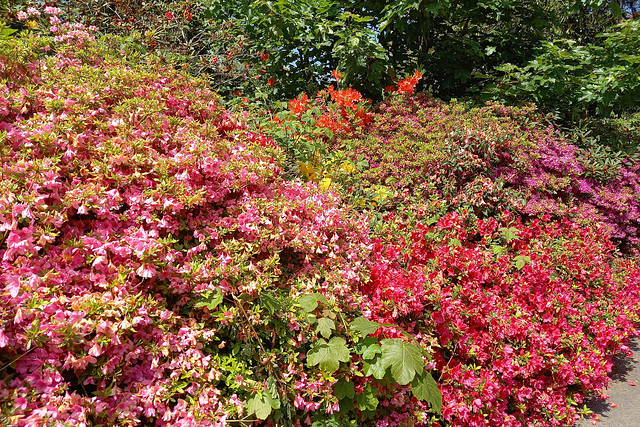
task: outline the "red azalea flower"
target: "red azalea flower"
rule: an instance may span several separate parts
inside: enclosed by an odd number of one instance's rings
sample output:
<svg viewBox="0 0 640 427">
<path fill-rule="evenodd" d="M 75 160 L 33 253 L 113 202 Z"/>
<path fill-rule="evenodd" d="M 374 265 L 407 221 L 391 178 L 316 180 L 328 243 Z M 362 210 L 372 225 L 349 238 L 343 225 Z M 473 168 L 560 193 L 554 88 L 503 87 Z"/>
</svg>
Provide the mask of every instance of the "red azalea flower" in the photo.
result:
<svg viewBox="0 0 640 427">
<path fill-rule="evenodd" d="M 269 78 L 267 82 L 267 85 L 270 86 L 274 86 L 276 82 L 277 81 L 273 78 Z"/>
<path fill-rule="evenodd" d="M 263 61 L 267 61 L 269 57 L 269 55 L 265 52 L 263 52 L 260 56 L 261 60 Z"/>
<path fill-rule="evenodd" d="M 342 72 L 337 70 L 333 70 L 331 73 L 331 77 L 337 80 L 340 80 L 342 77 Z"/>
<path fill-rule="evenodd" d="M 172 21 L 176 18 L 174 16 L 171 12 L 167 12 L 166 14 L 165 12 L 165 16 L 167 20 L 171 22 Z"/>
</svg>

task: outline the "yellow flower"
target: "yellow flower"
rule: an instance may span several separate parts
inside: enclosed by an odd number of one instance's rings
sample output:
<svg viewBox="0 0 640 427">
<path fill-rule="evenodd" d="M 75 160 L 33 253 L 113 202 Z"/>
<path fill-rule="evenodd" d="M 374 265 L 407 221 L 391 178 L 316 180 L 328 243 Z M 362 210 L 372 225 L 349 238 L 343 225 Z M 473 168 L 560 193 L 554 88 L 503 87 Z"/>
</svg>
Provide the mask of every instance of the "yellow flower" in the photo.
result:
<svg viewBox="0 0 640 427">
<path fill-rule="evenodd" d="M 328 190 L 330 187 L 332 182 L 331 178 L 326 177 L 322 179 L 319 184 L 319 188 L 323 190 Z"/>
<path fill-rule="evenodd" d="M 305 163 L 300 163 L 300 170 L 303 175 L 309 180 L 311 181 L 318 182 L 319 176 L 319 172 L 314 166 L 311 162 L 303 162 Z"/>
<path fill-rule="evenodd" d="M 349 174 L 353 173 L 354 172 L 356 168 L 354 164 L 350 161 L 347 160 L 342 163 L 339 168 Z"/>
</svg>

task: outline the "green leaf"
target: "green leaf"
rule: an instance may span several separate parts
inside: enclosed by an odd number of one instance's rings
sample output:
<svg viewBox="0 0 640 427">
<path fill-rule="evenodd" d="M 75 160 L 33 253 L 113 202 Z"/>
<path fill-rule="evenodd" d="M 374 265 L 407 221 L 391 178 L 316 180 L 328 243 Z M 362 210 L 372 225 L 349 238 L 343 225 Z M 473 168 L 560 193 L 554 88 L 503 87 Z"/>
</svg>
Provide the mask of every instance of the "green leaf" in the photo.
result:
<svg viewBox="0 0 640 427">
<path fill-rule="evenodd" d="M 375 355 L 381 353 L 381 348 L 379 344 L 378 339 L 374 337 L 366 337 L 357 343 L 356 343 L 354 347 L 355 352 L 363 356 L 363 359 L 374 359 Z"/>
<path fill-rule="evenodd" d="M 323 339 L 319 339 L 307 355 L 307 365 L 312 366 L 319 365 L 320 369 L 324 371 L 335 372 L 339 367 L 339 362 L 348 362 L 350 359 L 350 353 L 345 340 L 339 337 L 333 337 L 328 343 Z"/>
<path fill-rule="evenodd" d="M 422 371 L 424 366 L 424 362 L 421 349 L 417 346 L 411 343 L 406 342 L 401 339 L 386 339 L 382 341 L 382 363 L 385 368 L 390 366 L 393 378 L 401 385 L 405 385 L 411 382 L 417 372 Z"/>
<path fill-rule="evenodd" d="M 508 228 L 504 227 L 503 227 L 499 229 L 499 230 L 507 241 L 518 239 L 517 232 L 519 231 L 517 228 L 513 227 Z"/>
<path fill-rule="evenodd" d="M 329 417 L 325 414 L 321 416 L 315 416 L 311 427 L 340 427 L 343 425 L 336 418 L 334 414 Z"/>
<path fill-rule="evenodd" d="M 352 331 L 356 331 L 361 333 L 366 336 L 367 335 L 375 333 L 379 329 L 381 325 L 378 323 L 365 318 L 361 316 L 352 321 L 349 327 Z"/>
<path fill-rule="evenodd" d="M 462 244 L 459 239 L 454 238 L 450 238 L 448 242 L 449 245 L 452 246 L 456 246 L 461 247 L 462 245 Z"/>
<path fill-rule="evenodd" d="M 610 3 L 611 14 L 617 19 L 621 19 L 623 14 L 623 12 L 618 2 L 614 1 Z"/>
<path fill-rule="evenodd" d="M 387 370 L 387 366 L 384 365 L 381 357 L 377 357 L 373 362 L 363 361 L 363 372 L 365 376 L 372 376 L 378 380 L 382 380 L 385 376 Z"/>
<path fill-rule="evenodd" d="M 304 311 L 308 313 L 314 311 L 317 307 L 319 301 L 326 302 L 326 298 L 324 295 L 317 293 L 301 296 L 298 300 L 298 304 Z"/>
<path fill-rule="evenodd" d="M 194 307 L 197 308 L 205 307 L 212 311 L 223 301 L 223 296 L 220 291 L 216 291 L 213 295 L 209 295 L 195 304 Z"/>
<path fill-rule="evenodd" d="M 342 399 L 346 397 L 350 399 L 353 399 L 355 395 L 355 388 L 353 383 L 345 381 L 341 379 L 335 384 L 334 391 L 335 395 L 338 399 Z"/>
<path fill-rule="evenodd" d="M 261 305 L 265 307 L 272 315 L 281 310 L 282 310 L 282 305 L 275 295 L 267 292 L 262 292 L 260 295 L 260 301 Z"/>
<path fill-rule="evenodd" d="M 411 383 L 412 393 L 417 399 L 428 402 L 437 413 L 441 413 L 442 405 L 442 396 L 435 381 L 429 372 L 425 372 L 420 375 L 417 375 Z"/>
<path fill-rule="evenodd" d="M 246 402 L 247 414 L 255 414 L 257 418 L 261 420 L 265 420 L 270 414 L 272 410 L 272 407 L 269 403 L 266 398 L 262 398 L 255 396 Z"/>
<path fill-rule="evenodd" d="M 363 391 L 363 393 L 357 395 L 356 399 L 358 406 L 361 410 L 375 410 L 377 407 L 379 402 L 376 397 L 378 392 L 376 388 L 371 385 L 367 385 Z"/>
<path fill-rule="evenodd" d="M 327 339 L 331 336 L 331 332 L 335 329 L 335 325 L 334 321 L 326 317 L 322 317 L 317 320 L 318 324 L 315 331 L 320 333 L 323 337 Z"/>
<path fill-rule="evenodd" d="M 0 39 L 5 39 L 9 37 L 9 36 L 13 34 L 18 30 L 14 29 L 6 28 L 2 28 L 2 29 L 0 32 Z"/>
<path fill-rule="evenodd" d="M 376 343 L 369 346 L 364 349 L 362 356 L 363 359 L 368 360 L 375 358 L 377 354 L 381 354 L 382 350 L 379 344 L 376 341 Z"/>
<path fill-rule="evenodd" d="M 501 256 L 505 254 L 506 248 L 502 246 L 493 244 L 492 246 L 491 244 L 491 250 L 498 258 Z"/>
<path fill-rule="evenodd" d="M 265 393 L 264 397 L 271 408 L 275 409 L 279 409 L 281 405 L 280 400 L 279 398 L 273 398 L 270 393 Z"/>
<path fill-rule="evenodd" d="M 526 256 L 520 255 L 516 257 L 515 256 L 516 266 L 518 270 L 521 270 L 523 268 L 526 263 L 530 262 L 530 256 Z"/>
</svg>

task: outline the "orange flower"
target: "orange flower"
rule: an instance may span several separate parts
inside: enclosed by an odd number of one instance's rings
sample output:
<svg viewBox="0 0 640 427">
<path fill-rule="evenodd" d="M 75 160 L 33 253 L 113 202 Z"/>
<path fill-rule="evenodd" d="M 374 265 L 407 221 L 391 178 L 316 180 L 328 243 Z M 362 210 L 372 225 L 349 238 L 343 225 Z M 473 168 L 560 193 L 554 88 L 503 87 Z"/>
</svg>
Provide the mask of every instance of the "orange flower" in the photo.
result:
<svg viewBox="0 0 640 427">
<path fill-rule="evenodd" d="M 337 80 L 340 80 L 342 77 L 342 72 L 337 70 L 333 70 L 331 73 L 331 77 Z"/>
<path fill-rule="evenodd" d="M 424 74 L 416 70 L 413 75 L 413 76 L 406 79 L 398 81 L 398 86 L 397 93 L 402 94 L 407 94 L 409 95 L 414 93 L 415 87 Z"/>
<path fill-rule="evenodd" d="M 293 114 L 298 115 L 306 111 L 307 104 L 308 100 L 308 96 L 306 94 L 302 94 L 297 98 L 289 101 L 290 110 Z"/>
</svg>

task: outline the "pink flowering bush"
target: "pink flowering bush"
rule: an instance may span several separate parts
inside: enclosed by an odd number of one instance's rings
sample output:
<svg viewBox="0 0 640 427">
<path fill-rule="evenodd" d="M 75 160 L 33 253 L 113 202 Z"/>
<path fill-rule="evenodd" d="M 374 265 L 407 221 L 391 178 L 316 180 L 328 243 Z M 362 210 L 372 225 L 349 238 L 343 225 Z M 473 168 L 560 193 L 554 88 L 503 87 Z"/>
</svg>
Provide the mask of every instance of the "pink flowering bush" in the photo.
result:
<svg viewBox="0 0 640 427">
<path fill-rule="evenodd" d="M 597 221 L 605 224 L 612 238 L 625 250 L 637 252 L 640 241 L 640 201 L 637 196 L 640 190 L 640 164 L 637 158 L 617 158 L 617 165 L 605 156 L 598 157 L 595 150 L 582 149 L 570 144 L 556 135 L 550 134 L 540 135 L 534 140 L 536 148 L 520 155 L 519 165 L 505 168 L 501 175 L 510 183 L 517 186 L 525 191 L 527 202 L 521 212 L 534 216 L 543 213 L 551 213 L 559 217 L 570 215 L 585 221 Z"/>
<path fill-rule="evenodd" d="M 316 185 L 282 180 L 281 151 L 269 138 L 248 131 L 241 116 L 230 115 L 204 85 L 150 62 L 145 69 L 125 67 L 81 26 L 61 25 L 54 38 L 14 39 L 0 47 L 0 264 L 0 407 L 11 425 L 224 425 L 224 421 L 270 419 L 297 423 L 317 411 L 321 418 L 340 409 L 332 388 L 336 380 L 322 366 L 304 361 L 312 343 L 320 337 L 309 311 L 300 311 L 301 296 L 318 295 L 324 324 L 342 331 L 359 306 L 355 285 L 367 279 L 370 270 L 368 220 L 343 207 L 334 193 L 320 191 Z"/>
</svg>

